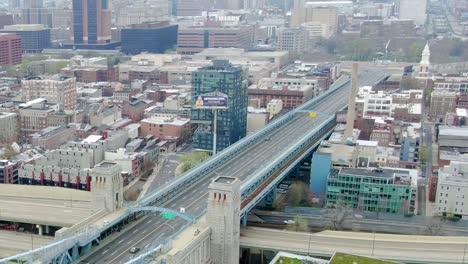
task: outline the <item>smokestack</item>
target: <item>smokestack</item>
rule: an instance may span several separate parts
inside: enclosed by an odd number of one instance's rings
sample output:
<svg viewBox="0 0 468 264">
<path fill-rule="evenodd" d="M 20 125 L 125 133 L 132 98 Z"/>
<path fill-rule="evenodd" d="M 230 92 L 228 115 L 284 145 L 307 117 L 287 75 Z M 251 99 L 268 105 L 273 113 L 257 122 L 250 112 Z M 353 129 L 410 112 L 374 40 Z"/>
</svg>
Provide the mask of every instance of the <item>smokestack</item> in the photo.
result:
<svg viewBox="0 0 468 264">
<path fill-rule="evenodd" d="M 347 118 L 345 134 L 345 140 L 347 140 L 352 139 L 353 133 L 354 124 L 355 116 L 355 103 L 356 97 L 358 90 L 358 75 L 359 67 L 358 63 L 353 63 L 352 70 L 352 85 L 351 90 L 348 107 Z"/>
</svg>

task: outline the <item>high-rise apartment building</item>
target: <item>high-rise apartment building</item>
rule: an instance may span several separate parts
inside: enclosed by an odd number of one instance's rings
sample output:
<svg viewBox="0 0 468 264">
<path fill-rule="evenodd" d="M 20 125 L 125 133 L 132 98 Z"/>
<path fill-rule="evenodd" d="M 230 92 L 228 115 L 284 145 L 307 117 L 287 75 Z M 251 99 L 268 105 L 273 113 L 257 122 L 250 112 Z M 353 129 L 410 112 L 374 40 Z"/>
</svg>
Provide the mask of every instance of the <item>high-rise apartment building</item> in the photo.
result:
<svg viewBox="0 0 468 264">
<path fill-rule="evenodd" d="M 73 5 L 71 38 L 74 44 L 103 44 L 110 43 L 111 39 L 111 12 L 109 8 L 108 0 L 73 0 L 72 7 Z"/>
<path fill-rule="evenodd" d="M 235 66 L 226 60 L 215 60 L 211 66 L 204 67 L 192 73 L 192 104 L 195 105 L 197 98 L 202 95 L 214 92 L 219 92 L 228 95 L 229 108 L 225 110 L 218 110 L 217 119 L 217 150 L 220 151 L 232 144 L 245 137 L 247 130 L 247 108 L 248 104 L 247 87 L 247 74 L 246 70 L 239 66 Z M 192 108 L 192 122 L 199 125 L 193 136 L 195 148 L 209 150 L 213 150 L 214 116 L 213 110 L 198 109 Z"/>
<path fill-rule="evenodd" d="M 14 34 L 4 33 L 0 33 L 0 65 L 14 65 L 22 63 L 22 53 L 21 38 Z"/>
<path fill-rule="evenodd" d="M 22 81 L 22 100 L 26 101 L 30 101 L 35 99 L 42 98 L 46 99 L 50 103 L 59 104 L 65 109 L 70 110 L 74 110 L 76 106 L 77 95 L 76 78 L 66 78 L 59 76 L 55 76 L 47 79 L 42 79 L 38 77 L 30 78 Z"/>
</svg>

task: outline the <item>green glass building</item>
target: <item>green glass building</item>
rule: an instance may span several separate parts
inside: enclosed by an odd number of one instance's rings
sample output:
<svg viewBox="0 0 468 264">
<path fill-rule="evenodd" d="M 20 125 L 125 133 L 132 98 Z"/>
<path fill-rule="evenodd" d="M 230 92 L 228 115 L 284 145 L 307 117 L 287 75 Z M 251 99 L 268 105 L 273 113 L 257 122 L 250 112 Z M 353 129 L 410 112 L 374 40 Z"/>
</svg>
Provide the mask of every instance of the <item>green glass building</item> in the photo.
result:
<svg viewBox="0 0 468 264">
<path fill-rule="evenodd" d="M 333 170 L 328 179 L 326 197 L 327 206 L 335 204 L 340 200 L 350 207 L 365 211 L 393 213 L 400 214 L 413 213 L 415 209 L 417 186 L 417 170 L 393 169 L 389 168 L 381 169 L 366 169 L 342 168 L 339 170 Z"/>
<path fill-rule="evenodd" d="M 192 107 L 191 118 L 193 123 L 198 125 L 193 137 L 194 148 L 212 151 L 213 147 L 213 134 L 214 114 L 213 110 L 201 109 L 195 109 L 196 99 L 201 95 L 214 92 L 219 92 L 228 95 L 228 109 L 224 110 L 218 110 L 217 125 L 217 151 L 220 151 L 246 136 L 247 130 L 247 109 L 248 105 L 247 84 L 247 71 L 242 67 L 232 65 L 228 60 L 215 60 L 211 66 L 204 67 L 192 73 Z"/>
</svg>

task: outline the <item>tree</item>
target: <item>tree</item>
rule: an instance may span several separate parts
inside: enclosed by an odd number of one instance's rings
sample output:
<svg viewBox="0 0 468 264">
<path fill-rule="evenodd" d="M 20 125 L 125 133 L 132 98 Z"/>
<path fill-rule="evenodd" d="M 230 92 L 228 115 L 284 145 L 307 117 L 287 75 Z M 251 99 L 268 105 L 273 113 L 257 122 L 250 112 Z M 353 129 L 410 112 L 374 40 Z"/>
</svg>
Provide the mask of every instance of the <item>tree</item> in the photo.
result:
<svg viewBox="0 0 468 264">
<path fill-rule="evenodd" d="M 35 75 L 36 73 L 34 69 L 34 67 L 31 61 L 30 60 L 24 59 L 22 63 L 20 64 L 18 68 L 20 73 L 22 77 L 27 77 Z"/>
<path fill-rule="evenodd" d="M 419 157 L 420 165 L 422 166 L 426 164 L 428 157 L 428 147 L 426 146 L 421 146 L 420 149 L 419 153 Z"/>
<path fill-rule="evenodd" d="M 61 69 L 62 69 L 68 66 L 68 63 L 64 61 L 60 61 L 56 63 L 55 63 L 52 74 L 56 74 L 60 73 Z"/>
<path fill-rule="evenodd" d="M 183 173 L 194 167 L 200 163 L 210 158 L 210 154 L 207 152 L 202 151 L 198 151 L 196 152 L 190 153 L 183 155 L 180 159 L 182 165 L 181 169 L 181 173 Z"/>
<path fill-rule="evenodd" d="M 309 192 L 310 192 L 308 187 L 305 183 L 298 181 L 297 181 L 292 184 L 290 189 L 287 194 L 286 198 L 286 202 L 288 205 L 295 206 L 302 206 L 300 205 L 310 206 L 309 196 Z"/>
<path fill-rule="evenodd" d="M 334 230 L 340 230 L 342 229 L 342 225 L 346 219 L 350 217 L 352 214 L 352 209 L 347 205 L 346 205 L 344 201 L 340 199 L 341 200 L 337 200 L 336 204 L 330 206 L 332 207 L 326 211 L 326 216 L 330 221 L 332 225 L 331 228 Z"/>
<path fill-rule="evenodd" d="M 442 219 L 439 217 L 432 217 L 426 224 L 423 233 L 425 235 L 435 236 L 442 235 L 443 233 L 443 229 L 444 225 Z"/>
<path fill-rule="evenodd" d="M 410 62 L 419 62 L 421 59 L 422 52 L 424 48 L 425 44 L 421 43 L 416 43 L 415 41 L 410 47 L 407 56 L 407 60 Z"/>
<path fill-rule="evenodd" d="M 301 232 L 305 232 L 309 231 L 309 228 L 308 221 L 305 217 L 301 216 L 295 216 L 294 219 L 294 223 L 292 224 L 288 224 L 286 227 L 287 230 L 292 231 Z"/>
<path fill-rule="evenodd" d="M 2 159 L 9 160 L 16 156 L 18 153 L 10 146 L 9 146 L 5 148 L 3 154 L 1 155 Z"/>
</svg>

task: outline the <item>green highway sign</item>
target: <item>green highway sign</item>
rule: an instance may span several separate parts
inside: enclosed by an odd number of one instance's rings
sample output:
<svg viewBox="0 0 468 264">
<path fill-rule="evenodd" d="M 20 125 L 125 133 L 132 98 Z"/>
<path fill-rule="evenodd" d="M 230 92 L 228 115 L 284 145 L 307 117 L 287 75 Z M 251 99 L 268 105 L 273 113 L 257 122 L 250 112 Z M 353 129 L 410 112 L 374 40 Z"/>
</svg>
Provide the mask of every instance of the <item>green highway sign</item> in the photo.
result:
<svg viewBox="0 0 468 264">
<path fill-rule="evenodd" d="M 173 219 L 175 218 L 175 214 L 173 213 L 168 212 L 164 212 L 163 214 L 163 218 L 168 219 Z"/>
</svg>

